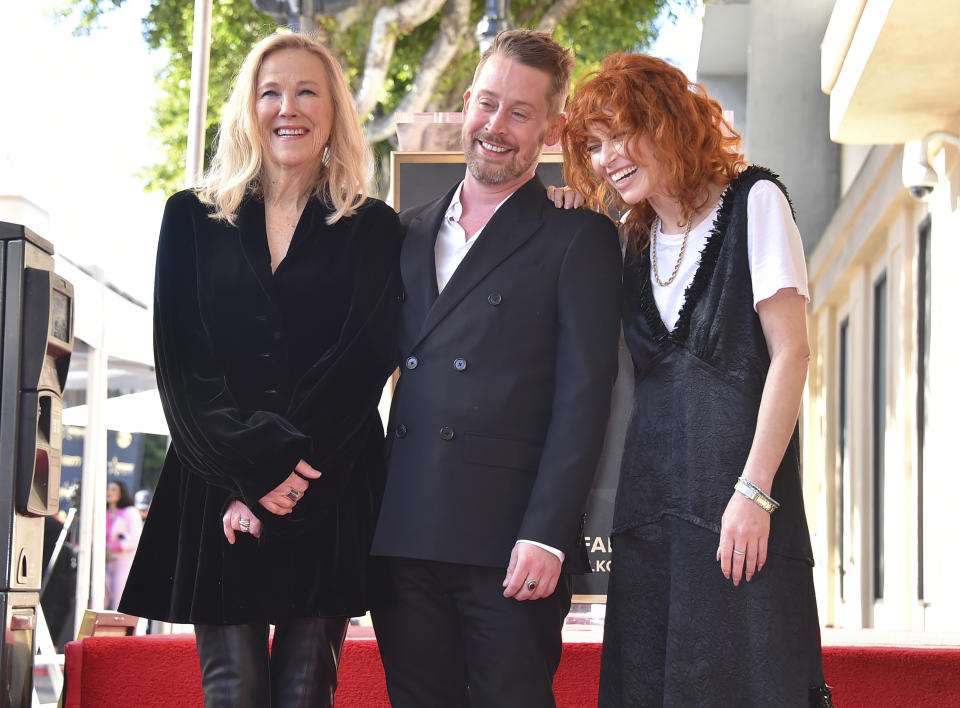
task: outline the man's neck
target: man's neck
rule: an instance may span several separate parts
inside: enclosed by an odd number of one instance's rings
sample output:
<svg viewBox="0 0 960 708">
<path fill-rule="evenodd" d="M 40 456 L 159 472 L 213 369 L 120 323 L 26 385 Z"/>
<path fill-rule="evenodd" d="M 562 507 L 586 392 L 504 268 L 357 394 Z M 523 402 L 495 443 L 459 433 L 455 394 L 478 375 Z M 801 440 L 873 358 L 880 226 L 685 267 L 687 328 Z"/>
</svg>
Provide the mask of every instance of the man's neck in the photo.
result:
<svg viewBox="0 0 960 708">
<path fill-rule="evenodd" d="M 492 214 L 497 206 L 533 177 L 534 171 L 508 183 L 496 184 L 482 183 L 467 171 L 460 194 L 460 200 L 463 213 L 471 212 Z"/>
</svg>

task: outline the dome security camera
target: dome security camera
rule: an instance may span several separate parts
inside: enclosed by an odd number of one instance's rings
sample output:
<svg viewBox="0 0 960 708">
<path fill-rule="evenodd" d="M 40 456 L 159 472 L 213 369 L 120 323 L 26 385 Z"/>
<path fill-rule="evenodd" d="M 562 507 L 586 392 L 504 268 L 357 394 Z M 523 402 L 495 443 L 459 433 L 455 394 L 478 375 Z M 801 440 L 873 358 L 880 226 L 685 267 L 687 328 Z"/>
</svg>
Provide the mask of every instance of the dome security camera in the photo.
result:
<svg viewBox="0 0 960 708">
<path fill-rule="evenodd" d="M 939 181 L 938 176 L 929 164 L 925 152 L 925 140 L 915 140 L 903 144 L 902 183 L 908 189 L 911 196 L 918 201 L 926 201 L 931 195 Z"/>
<path fill-rule="evenodd" d="M 918 201 L 926 201 L 939 183 L 939 177 L 930 164 L 928 154 L 928 148 L 931 142 L 936 141 L 960 147 L 960 137 L 944 131 L 935 131 L 928 134 L 921 140 L 910 141 L 904 144 L 903 153 L 902 176 L 902 183 L 908 189 L 911 196 Z"/>
</svg>

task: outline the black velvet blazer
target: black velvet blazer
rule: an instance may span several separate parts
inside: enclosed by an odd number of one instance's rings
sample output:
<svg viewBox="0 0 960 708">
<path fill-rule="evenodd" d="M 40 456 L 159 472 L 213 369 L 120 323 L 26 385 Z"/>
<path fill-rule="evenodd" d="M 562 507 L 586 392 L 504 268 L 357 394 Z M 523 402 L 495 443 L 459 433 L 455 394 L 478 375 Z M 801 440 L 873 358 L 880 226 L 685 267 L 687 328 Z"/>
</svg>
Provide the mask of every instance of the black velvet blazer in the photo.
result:
<svg viewBox="0 0 960 708">
<path fill-rule="evenodd" d="M 384 555 L 505 568 L 517 539 L 540 542 L 565 551 L 567 571 L 585 572 L 587 563 L 580 521 L 602 446 L 618 362 L 621 256 L 616 229 L 608 218 L 586 210 L 557 210 L 546 197 L 543 183 L 536 176 L 520 188 L 496 211 L 439 296 L 433 245 L 453 190 L 426 206 L 403 212 L 400 220 L 408 226 L 400 261 L 406 298 L 402 308 L 399 339 L 403 360 L 390 418 L 388 483 L 372 552 Z"/>
<path fill-rule="evenodd" d="M 226 623 L 315 615 L 357 615 L 369 609 L 370 589 L 381 585 L 367 556 L 383 487 L 383 431 L 377 408 L 384 381 L 396 365 L 395 325 L 399 306 L 398 258 L 401 239 L 397 215 L 382 202 L 370 200 L 353 216 L 328 227 L 324 220 L 330 209 L 315 197 L 308 202 L 276 276 L 271 272 L 262 200 L 249 198 L 240 206 L 237 227 L 213 219 L 191 191 L 175 194 L 167 203 L 159 238 L 154 307 L 154 337 L 157 378 L 172 441 L 121 604 L 123 612 L 175 622 Z M 262 508 L 256 500 L 285 480 L 302 457 L 321 472 L 291 515 L 279 518 Z M 265 523 L 260 542 L 242 533 L 232 547 L 224 539 L 221 517 L 230 499 L 241 498 Z M 336 267 L 325 261 L 336 253 Z"/>
</svg>

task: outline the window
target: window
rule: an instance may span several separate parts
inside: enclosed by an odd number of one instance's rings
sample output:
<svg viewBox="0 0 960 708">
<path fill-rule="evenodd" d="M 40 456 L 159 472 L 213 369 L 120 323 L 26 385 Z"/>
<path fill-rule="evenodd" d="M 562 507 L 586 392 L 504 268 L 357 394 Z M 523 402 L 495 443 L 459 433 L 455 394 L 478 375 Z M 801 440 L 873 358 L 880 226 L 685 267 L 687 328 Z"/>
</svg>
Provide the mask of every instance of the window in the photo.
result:
<svg viewBox="0 0 960 708">
<path fill-rule="evenodd" d="M 884 569 L 884 514 L 885 446 L 886 414 L 887 329 L 887 281 L 885 272 L 874 284 L 873 297 L 873 398 L 872 424 L 873 454 L 873 499 L 874 597 L 879 600 L 883 598 Z"/>
<path fill-rule="evenodd" d="M 838 470 L 836 507 L 835 511 L 838 532 L 837 537 L 839 564 L 838 569 L 839 579 L 840 599 L 844 602 L 845 552 L 845 540 L 848 515 L 845 508 L 847 492 L 845 485 L 850 473 L 850 355 L 850 335 L 849 318 L 845 318 L 840 326 L 839 335 L 839 392 L 838 419 L 839 423 L 838 442 Z"/>
<path fill-rule="evenodd" d="M 928 369 L 930 347 L 931 299 L 930 220 L 928 216 L 920 226 L 918 244 L 918 303 L 917 334 L 918 338 L 917 375 L 917 405 L 916 414 L 918 454 L 917 467 L 917 598 L 922 601 L 925 597 L 924 578 L 924 485 L 925 431 L 928 416 L 927 405 L 927 393 L 930 387 Z"/>
</svg>

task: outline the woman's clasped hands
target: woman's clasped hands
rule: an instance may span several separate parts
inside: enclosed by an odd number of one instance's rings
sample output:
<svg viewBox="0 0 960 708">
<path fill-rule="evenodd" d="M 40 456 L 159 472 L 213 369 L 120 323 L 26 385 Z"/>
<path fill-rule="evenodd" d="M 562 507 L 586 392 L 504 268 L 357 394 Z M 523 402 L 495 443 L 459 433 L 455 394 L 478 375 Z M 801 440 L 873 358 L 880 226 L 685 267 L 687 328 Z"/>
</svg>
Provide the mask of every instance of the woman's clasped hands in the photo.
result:
<svg viewBox="0 0 960 708">
<path fill-rule="evenodd" d="M 257 500 L 266 510 L 276 515 L 281 516 L 291 513 L 308 488 L 311 480 L 318 479 L 322 474 L 304 460 L 300 460 L 291 474 L 275 488 Z M 252 512 L 248 506 L 237 498 L 230 502 L 222 518 L 224 535 L 230 544 L 235 544 L 236 533 L 248 533 L 255 538 L 259 538 L 262 526 L 260 519 Z"/>
</svg>

